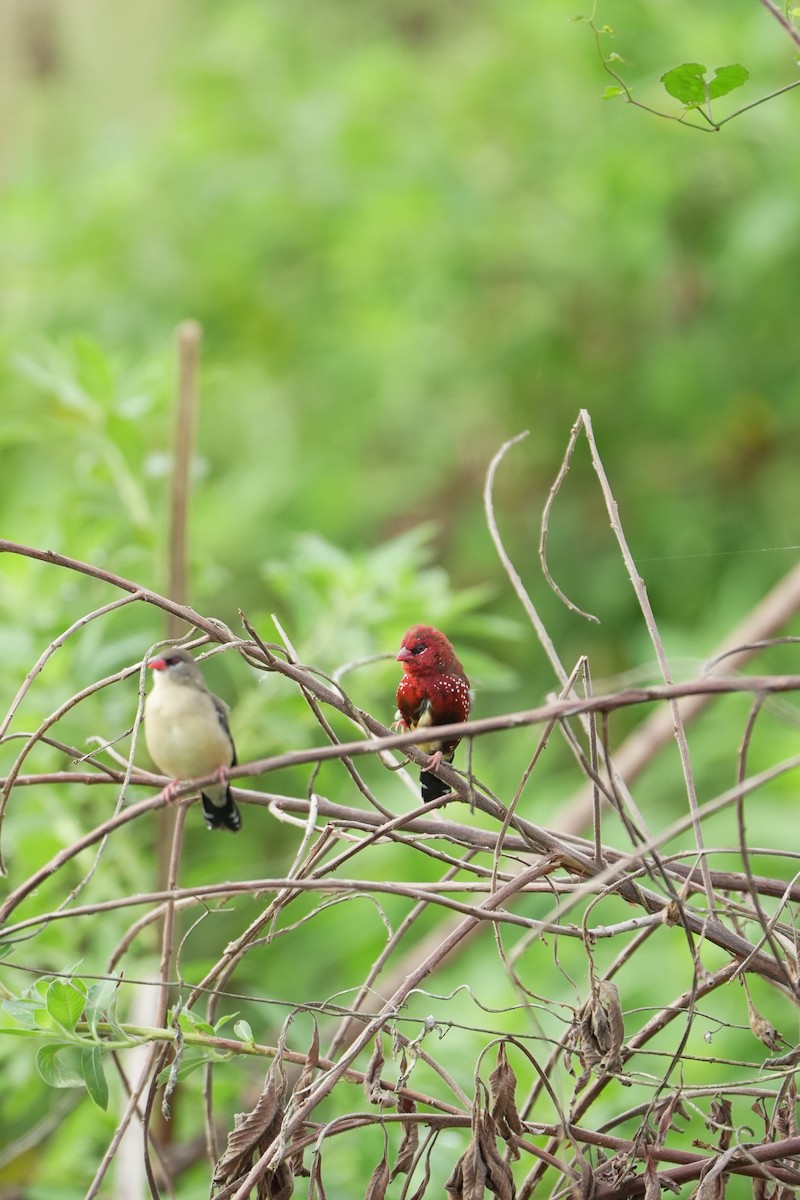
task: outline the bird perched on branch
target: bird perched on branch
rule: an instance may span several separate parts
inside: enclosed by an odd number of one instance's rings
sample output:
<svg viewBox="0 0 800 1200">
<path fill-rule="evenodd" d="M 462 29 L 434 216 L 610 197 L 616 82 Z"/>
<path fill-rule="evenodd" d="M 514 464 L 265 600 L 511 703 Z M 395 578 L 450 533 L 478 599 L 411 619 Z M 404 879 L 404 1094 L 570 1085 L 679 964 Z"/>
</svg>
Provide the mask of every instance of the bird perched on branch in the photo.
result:
<svg viewBox="0 0 800 1200">
<path fill-rule="evenodd" d="M 228 783 L 229 768 L 238 762 L 223 702 L 208 690 L 199 667 L 190 653 L 182 649 L 171 649 L 162 655 L 151 660 L 147 666 L 153 671 L 153 686 L 146 699 L 144 709 L 145 741 L 151 757 L 160 770 L 178 780 L 202 777 L 216 772 L 219 782 L 205 787 L 201 793 L 205 819 L 209 830 L 224 827 L 236 833 L 241 827 L 241 815 L 232 797 Z"/>
<path fill-rule="evenodd" d="M 404 673 L 397 690 L 397 707 L 396 722 L 401 730 L 413 730 L 466 721 L 469 715 L 471 699 L 469 682 L 448 638 L 438 630 L 428 625 L 415 625 L 405 635 L 396 658 L 402 665 Z M 423 802 L 430 802 L 447 793 L 451 789 L 434 774 L 441 761 L 452 762 L 460 738 L 441 741 L 432 736 L 430 741 L 419 744 L 419 748 L 431 754 L 430 762 L 419 773 Z"/>
</svg>

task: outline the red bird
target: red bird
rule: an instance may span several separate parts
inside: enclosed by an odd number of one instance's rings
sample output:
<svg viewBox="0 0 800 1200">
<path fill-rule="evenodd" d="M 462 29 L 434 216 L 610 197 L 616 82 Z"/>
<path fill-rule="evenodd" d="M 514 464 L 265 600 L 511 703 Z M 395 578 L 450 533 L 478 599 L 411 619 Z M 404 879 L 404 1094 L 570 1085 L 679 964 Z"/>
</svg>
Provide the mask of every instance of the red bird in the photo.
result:
<svg viewBox="0 0 800 1200">
<path fill-rule="evenodd" d="M 397 707 L 396 722 L 402 731 L 466 721 L 469 715 L 471 699 L 468 679 L 448 639 L 438 630 L 428 625 L 415 625 L 405 635 L 396 658 L 402 665 L 404 673 L 397 690 Z M 434 773 L 442 760 L 452 762 L 459 738 L 442 741 L 433 740 L 419 744 L 419 748 L 429 752 L 432 757 L 427 767 L 421 770 L 420 779 L 422 798 L 427 804 L 451 790 Z"/>
</svg>

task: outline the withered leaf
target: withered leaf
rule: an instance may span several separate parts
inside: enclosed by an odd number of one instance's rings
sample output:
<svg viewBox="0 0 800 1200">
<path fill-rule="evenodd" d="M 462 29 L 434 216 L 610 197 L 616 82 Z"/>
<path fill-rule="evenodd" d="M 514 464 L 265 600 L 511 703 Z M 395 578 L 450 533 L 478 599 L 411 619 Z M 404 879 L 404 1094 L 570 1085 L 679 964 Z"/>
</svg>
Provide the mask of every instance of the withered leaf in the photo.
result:
<svg viewBox="0 0 800 1200">
<path fill-rule="evenodd" d="M 232 1181 L 246 1174 L 255 1158 L 259 1157 L 279 1133 L 283 1114 L 284 1084 L 279 1082 L 274 1062 L 268 1074 L 264 1088 L 255 1106 L 248 1114 L 236 1114 L 234 1128 L 229 1134 L 226 1149 L 214 1168 L 213 1182 L 218 1185 Z"/>
<path fill-rule="evenodd" d="M 327 1195 L 324 1186 L 322 1176 L 322 1156 L 319 1149 L 315 1154 L 312 1160 L 309 1178 L 309 1200 L 327 1200 Z"/>
<path fill-rule="evenodd" d="M 481 1098 L 481 1091 L 485 1092 L 484 1084 L 479 1084 L 479 1089 L 472 1107 L 472 1133 L 467 1149 L 456 1164 L 450 1177 L 445 1186 L 449 1200 L 484 1200 L 486 1188 L 501 1200 L 515 1200 L 516 1193 L 511 1169 L 498 1153 L 496 1141 L 496 1127 L 492 1116 L 484 1110 Z"/>
<path fill-rule="evenodd" d="M 514 1200 L 515 1190 L 513 1177 L 509 1164 L 499 1156 L 496 1142 L 494 1121 L 488 1113 L 484 1113 L 478 1128 L 478 1140 L 486 1174 L 486 1182 L 491 1192 L 501 1200 Z"/>
<path fill-rule="evenodd" d="M 602 1071 L 610 1073 L 619 1073 L 622 1068 L 621 1052 L 624 1038 L 624 1025 L 618 990 L 611 981 L 601 980 L 594 989 L 581 1014 L 578 1035 L 581 1064 L 586 1071 L 599 1065 Z"/>
<path fill-rule="evenodd" d="M 676 1114 L 688 1121 L 690 1117 L 682 1102 L 680 1089 L 679 1088 L 656 1106 L 657 1123 L 656 1144 L 662 1146 L 670 1129 L 674 1129 L 681 1134 L 685 1131 L 675 1124 Z"/>
<path fill-rule="evenodd" d="M 492 1103 L 492 1115 L 500 1135 L 508 1144 L 512 1157 L 518 1158 L 517 1137 L 524 1131 L 516 1106 L 515 1095 L 517 1080 L 514 1072 L 508 1061 L 505 1041 L 498 1046 L 497 1065 L 489 1077 L 489 1084 Z"/>
<path fill-rule="evenodd" d="M 722 1173 L 716 1174 L 709 1172 L 707 1176 L 703 1177 L 693 1195 L 692 1200 L 724 1200 L 727 1181 L 727 1176 Z"/>
<path fill-rule="evenodd" d="M 483 1200 L 487 1181 L 488 1172 L 481 1149 L 479 1134 L 474 1131 L 467 1149 L 461 1159 L 462 1171 L 462 1190 L 460 1194 L 464 1200 Z"/>
<path fill-rule="evenodd" d="M 390 1178 L 392 1181 L 398 1174 L 408 1174 L 412 1170 L 419 1145 L 419 1126 L 415 1123 L 410 1122 L 403 1125 L 403 1133 L 401 1142 Z M 398 1106 L 398 1111 L 409 1112 L 416 1112 L 416 1104 L 402 1096 Z"/>
<path fill-rule="evenodd" d="M 644 1175 L 645 1179 L 644 1196 L 644 1200 L 660 1200 L 661 1194 L 661 1187 L 656 1170 L 655 1162 L 650 1153 L 648 1148 L 645 1153 L 645 1170 Z"/>
<path fill-rule="evenodd" d="M 312 1039 L 306 1058 L 294 1089 L 294 1095 L 298 1100 L 302 1100 L 302 1094 L 311 1084 L 315 1072 L 319 1064 L 319 1048 L 320 1040 L 318 1023 L 314 1017 L 314 1025 Z"/>
<path fill-rule="evenodd" d="M 622 1066 L 621 1052 L 624 1038 L 624 1022 L 618 989 L 611 981 L 601 980 L 597 988 L 597 1006 L 595 1006 L 595 1019 L 599 1021 L 598 1006 L 604 1015 L 603 1027 L 606 1038 L 603 1044 L 604 1056 L 601 1066 L 605 1070 L 612 1073 L 620 1072 Z"/>
<path fill-rule="evenodd" d="M 715 1096 L 711 1102 L 709 1112 L 709 1120 L 705 1123 L 709 1129 L 719 1129 L 719 1141 L 718 1148 L 723 1151 L 729 1149 L 733 1133 L 732 1124 L 732 1107 L 731 1102 L 721 1096 Z"/>
<path fill-rule="evenodd" d="M 610 1187 L 615 1187 L 635 1173 L 631 1161 L 630 1156 L 627 1152 L 619 1151 L 602 1164 L 595 1172 L 596 1181 L 607 1183 Z"/>
<path fill-rule="evenodd" d="M 379 1162 L 374 1169 L 368 1183 L 365 1195 L 365 1200 L 385 1200 L 386 1192 L 389 1180 L 389 1172 L 387 1156 L 387 1142 L 385 1137 L 383 1154 Z"/>
<path fill-rule="evenodd" d="M 776 1140 L 782 1140 L 794 1136 L 797 1132 L 797 1118 L 796 1114 L 797 1092 L 795 1080 L 792 1075 L 782 1090 L 782 1094 L 774 1106 L 773 1120 Z"/>
<path fill-rule="evenodd" d="M 425 1195 L 430 1181 L 430 1163 L 432 1151 L 436 1141 L 437 1135 L 435 1132 L 433 1136 L 429 1141 L 424 1157 L 424 1164 L 423 1177 L 418 1187 L 409 1200 L 424 1200 Z"/>
<path fill-rule="evenodd" d="M 757 1038 L 771 1050 L 778 1050 L 785 1041 L 778 1032 L 757 1010 L 753 1004 L 748 989 L 745 990 L 748 1014 L 748 1019 L 751 1030 Z"/>
<path fill-rule="evenodd" d="M 767 1113 L 765 1101 L 762 1097 L 756 1099 L 750 1109 L 759 1116 L 763 1120 L 765 1129 L 765 1135 L 767 1135 L 769 1131 L 770 1121 Z"/>
<path fill-rule="evenodd" d="M 385 1062 L 380 1032 L 375 1039 L 375 1046 L 364 1076 L 364 1089 L 369 1102 L 380 1107 L 394 1106 L 396 1097 L 393 1092 L 383 1086 L 380 1076 Z"/>
<path fill-rule="evenodd" d="M 450 1176 L 445 1184 L 445 1189 L 449 1200 L 463 1200 L 464 1193 L 463 1188 L 464 1184 L 463 1173 L 463 1168 L 464 1154 L 457 1161 Z"/>
</svg>

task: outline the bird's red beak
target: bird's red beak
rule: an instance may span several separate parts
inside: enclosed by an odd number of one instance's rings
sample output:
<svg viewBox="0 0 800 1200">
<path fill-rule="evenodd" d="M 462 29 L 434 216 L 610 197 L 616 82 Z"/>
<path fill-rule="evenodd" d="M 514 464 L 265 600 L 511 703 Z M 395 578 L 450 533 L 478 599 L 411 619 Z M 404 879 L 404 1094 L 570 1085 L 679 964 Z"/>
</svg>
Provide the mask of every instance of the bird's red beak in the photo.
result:
<svg viewBox="0 0 800 1200">
<path fill-rule="evenodd" d="M 408 660 L 413 657 L 412 653 L 404 646 L 402 646 L 399 652 L 396 656 L 396 661 L 403 662 Z"/>
<path fill-rule="evenodd" d="M 148 664 L 148 669 L 157 670 L 165 670 L 167 666 L 167 662 L 163 657 L 159 657 L 150 661 Z"/>
</svg>

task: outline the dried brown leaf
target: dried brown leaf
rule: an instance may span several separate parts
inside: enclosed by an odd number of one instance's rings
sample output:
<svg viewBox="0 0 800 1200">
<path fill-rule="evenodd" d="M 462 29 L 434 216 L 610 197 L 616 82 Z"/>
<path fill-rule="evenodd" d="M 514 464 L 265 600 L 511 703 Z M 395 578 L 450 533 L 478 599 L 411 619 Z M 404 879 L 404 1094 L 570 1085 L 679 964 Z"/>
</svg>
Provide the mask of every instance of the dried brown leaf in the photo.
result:
<svg viewBox="0 0 800 1200">
<path fill-rule="evenodd" d="M 751 1107 L 752 1111 L 758 1115 L 763 1120 L 765 1131 L 765 1135 L 768 1135 L 770 1124 L 769 1116 L 768 1116 L 764 1099 L 760 1097 L 756 1099 Z"/>
<path fill-rule="evenodd" d="M 449 1178 L 445 1184 L 446 1193 L 449 1200 L 463 1200 L 464 1194 L 464 1184 L 463 1167 L 466 1151 L 457 1161 Z"/>
<path fill-rule="evenodd" d="M 317 1021 L 313 1017 L 313 1031 L 311 1043 L 307 1053 L 305 1062 L 293 1090 L 293 1098 L 298 1104 L 302 1103 L 303 1095 L 310 1087 L 319 1064 L 319 1029 Z M 301 1149 L 291 1156 L 290 1162 L 292 1171 L 295 1176 L 308 1175 L 308 1171 L 303 1164 L 303 1150 Z"/>
<path fill-rule="evenodd" d="M 771 1050 L 778 1050 L 785 1041 L 778 1032 L 758 1011 L 753 1004 L 748 990 L 745 990 L 748 1014 L 748 1019 L 751 1030 L 758 1039 Z"/>
<path fill-rule="evenodd" d="M 604 1162 L 595 1172 L 596 1181 L 606 1183 L 612 1188 L 616 1188 L 622 1181 L 631 1177 L 635 1172 L 631 1160 L 630 1154 L 624 1151 L 619 1151 Z"/>
<path fill-rule="evenodd" d="M 483 1200 L 487 1189 L 501 1200 L 515 1200 L 515 1188 L 512 1173 L 507 1163 L 499 1156 L 496 1143 L 496 1126 L 490 1114 L 483 1109 L 480 1090 L 472 1107 L 472 1134 L 466 1150 L 456 1164 L 450 1177 L 445 1186 L 449 1200 Z"/>
<path fill-rule="evenodd" d="M 283 1114 L 284 1082 L 274 1062 L 268 1074 L 264 1088 L 255 1106 L 248 1114 L 236 1114 L 234 1128 L 229 1134 L 225 1151 L 215 1166 L 213 1181 L 217 1186 L 243 1177 L 251 1167 L 253 1161 L 261 1155 L 276 1137 L 280 1129 Z"/>
<path fill-rule="evenodd" d="M 682 1092 L 678 1089 L 656 1105 L 657 1126 L 656 1135 L 656 1145 L 662 1146 L 669 1130 L 674 1129 L 681 1134 L 685 1131 L 674 1123 L 676 1114 L 686 1120 L 691 1119 L 682 1102 Z"/>
<path fill-rule="evenodd" d="M 764 1065 L 765 1069 L 781 1069 L 787 1067 L 793 1067 L 800 1064 L 800 1045 L 785 1054 L 777 1058 L 769 1059 L 765 1060 Z"/>
<path fill-rule="evenodd" d="M 312 1160 L 309 1178 L 309 1185 L 308 1200 L 327 1200 L 327 1195 L 324 1186 L 322 1176 L 322 1158 L 321 1151 L 317 1150 Z"/>
<path fill-rule="evenodd" d="M 389 1171 L 387 1153 L 388 1145 L 384 1129 L 384 1149 L 381 1159 L 372 1172 L 365 1194 L 365 1200 L 385 1200 L 386 1192 L 389 1181 Z"/>
<path fill-rule="evenodd" d="M 435 1132 L 433 1136 L 429 1141 L 424 1157 L 424 1161 L 423 1178 L 413 1195 L 408 1200 L 424 1200 L 425 1195 L 430 1181 L 430 1162 L 432 1151 L 438 1135 Z"/>
<path fill-rule="evenodd" d="M 523 1129 L 516 1105 L 515 1095 L 517 1080 L 514 1072 L 507 1059 L 506 1043 L 502 1042 L 498 1048 L 497 1065 L 489 1077 L 489 1085 L 492 1104 L 492 1115 L 500 1135 L 508 1144 L 513 1157 L 518 1158 L 517 1140 Z"/>
<path fill-rule="evenodd" d="M 773 1116 L 773 1122 L 776 1140 L 784 1140 L 795 1135 L 797 1131 L 797 1117 L 796 1113 L 797 1091 L 794 1077 L 790 1077 L 779 1099 L 776 1103 Z"/>
<path fill-rule="evenodd" d="M 711 1101 L 709 1113 L 709 1120 L 706 1124 L 708 1128 L 719 1130 L 719 1138 L 718 1149 L 724 1151 L 729 1149 L 733 1133 L 732 1122 L 732 1103 L 722 1096 L 716 1096 Z"/>
<path fill-rule="evenodd" d="M 393 1169 L 390 1177 L 390 1181 L 400 1174 L 408 1174 L 412 1170 L 419 1145 L 419 1125 L 413 1121 L 403 1125 L 403 1135 Z M 411 1112 L 416 1112 L 416 1103 L 402 1096 L 398 1106 L 398 1111 Z"/>
<path fill-rule="evenodd" d="M 394 1093 L 382 1084 L 380 1076 L 385 1062 L 381 1037 L 379 1033 L 375 1039 L 375 1046 L 364 1076 L 364 1089 L 369 1102 L 380 1107 L 394 1106 L 396 1099 Z"/>
<path fill-rule="evenodd" d="M 580 1018 L 578 1033 L 578 1051 L 581 1064 L 586 1072 L 598 1064 L 602 1056 L 602 1052 L 599 1048 L 594 1030 L 591 1002 L 584 1009 Z"/>
<path fill-rule="evenodd" d="M 709 1172 L 708 1176 L 701 1178 L 699 1185 L 693 1194 L 692 1200 L 724 1200 L 728 1176 L 723 1173 L 716 1174 Z"/>
<path fill-rule="evenodd" d="M 501 1200 L 515 1200 L 515 1187 L 511 1169 L 506 1161 L 500 1157 L 497 1149 L 495 1124 L 489 1113 L 484 1113 L 478 1127 L 478 1143 L 486 1174 L 486 1182 L 489 1190 Z"/>
<path fill-rule="evenodd" d="M 479 1135 L 474 1131 L 470 1142 L 461 1160 L 462 1168 L 462 1194 L 463 1200 L 484 1200 L 485 1191 L 488 1181 L 488 1170 L 481 1149 Z"/>
<path fill-rule="evenodd" d="M 643 1195 L 645 1200 L 660 1200 L 661 1194 L 661 1187 L 655 1165 L 655 1161 L 647 1148 L 645 1152 L 645 1168 L 644 1175 L 645 1183 Z"/>
<path fill-rule="evenodd" d="M 311 1044 L 307 1053 L 306 1059 L 294 1089 L 294 1095 L 300 1102 L 303 1093 L 310 1085 L 313 1080 L 314 1075 L 319 1065 L 319 1049 L 320 1043 L 319 1028 L 315 1018 Z"/>
<path fill-rule="evenodd" d="M 624 1022 L 618 989 L 611 981 L 601 980 L 597 988 L 597 1003 L 594 1008 L 595 1020 L 600 1023 L 600 1010 L 603 1015 L 602 1027 L 604 1032 L 604 1042 L 597 1041 L 603 1047 L 604 1057 L 601 1063 L 603 1070 L 613 1073 L 619 1072 L 622 1067 L 621 1053 L 624 1039 Z"/>
<path fill-rule="evenodd" d="M 624 1024 L 617 986 L 609 981 L 603 980 L 597 984 L 580 1017 L 578 1036 L 580 1060 L 585 1071 L 599 1066 L 602 1071 L 608 1073 L 619 1073 L 622 1068 L 621 1054 L 624 1037 Z M 576 1090 L 586 1083 L 582 1079 L 576 1086 Z"/>
</svg>

